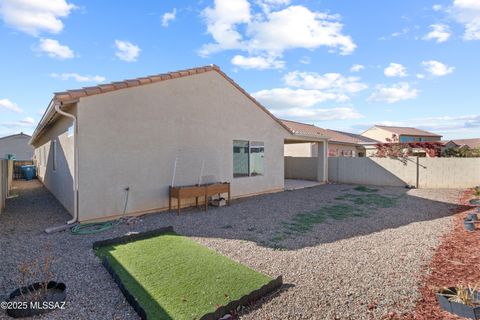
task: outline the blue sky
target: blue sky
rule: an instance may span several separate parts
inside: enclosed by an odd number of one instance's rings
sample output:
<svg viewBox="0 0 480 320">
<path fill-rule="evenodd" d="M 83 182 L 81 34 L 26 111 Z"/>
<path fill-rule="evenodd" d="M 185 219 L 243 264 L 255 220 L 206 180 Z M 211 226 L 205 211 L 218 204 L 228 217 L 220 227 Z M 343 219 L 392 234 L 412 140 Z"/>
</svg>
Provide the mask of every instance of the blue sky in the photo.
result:
<svg viewBox="0 0 480 320">
<path fill-rule="evenodd" d="M 480 72 L 480 0 L 414 1 L 361 1 L 227 0 L 205 1 L 156 1 L 0 0 L 1 77 L 0 82 L 0 136 L 22 131 L 31 133 L 40 119 L 54 92 L 208 64 L 217 64 L 231 77 L 279 117 L 311 123 L 327 128 L 359 132 L 374 124 L 415 126 L 443 134 L 446 139 L 480 137 L 480 94 L 478 76 Z"/>
</svg>

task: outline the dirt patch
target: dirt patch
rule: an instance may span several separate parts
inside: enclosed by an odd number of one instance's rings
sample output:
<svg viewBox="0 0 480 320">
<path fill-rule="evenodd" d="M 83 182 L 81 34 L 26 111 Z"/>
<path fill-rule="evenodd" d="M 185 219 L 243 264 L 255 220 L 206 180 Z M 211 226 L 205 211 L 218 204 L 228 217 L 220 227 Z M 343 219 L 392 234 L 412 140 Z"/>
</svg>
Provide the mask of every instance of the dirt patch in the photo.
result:
<svg viewBox="0 0 480 320">
<path fill-rule="evenodd" d="M 478 250 L 480 247 L 480 231 L 470 232 L 465 231 L 463 225 L 463 219 L 470 213 L 477 210 L 467 205 L 469 199 L 473 198 L 473 191 L 469 190 L 464 192 L 459 201 L 463 206 L 456 209 L 456 213 L 453 221 L 454 225 L 452 231 L 444 236 L 429 265 L 430 273 L 426 275 L 423 286 L 419 289 L 421 296 L 413 313 L 398 317 L 391 314 L 390 319 L 416 319 L 414 320 L 441 319 L 451 320 L 464 319 L 441 310 L 439 306 L 435 295 L 435 291 L 443 287 L 448 287 L 460 285 L 474 285 L 480 283 L 480 274 L 477 269 L 480 264 L 480 254 Z"/>
</svg>

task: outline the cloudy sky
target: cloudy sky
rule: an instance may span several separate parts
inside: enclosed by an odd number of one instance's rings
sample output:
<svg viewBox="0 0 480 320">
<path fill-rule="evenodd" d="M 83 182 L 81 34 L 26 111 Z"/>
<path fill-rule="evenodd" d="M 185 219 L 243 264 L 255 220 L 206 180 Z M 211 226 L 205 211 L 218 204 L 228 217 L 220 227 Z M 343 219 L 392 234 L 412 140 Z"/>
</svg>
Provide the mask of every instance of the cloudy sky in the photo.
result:
<svg viewBox="0 0 480 320">
<path fill-rule="evenodd" d="M 0 0 L 0 136 L 22 131 L 30 134 L 40 119 L 54 92 L 102 83 L 215 63 L 279 117 L 312 123 L 322 127 L 356 132 L 360 132 L 373 124 L 383 124 L 415 126 L 443 134 L 445 138 L 480 137 L 480 0 L 413 1 L 349 0 L 342 1 L 328 0 L 321 1 L 269 0 L 164 1 Z"/>
</svg>

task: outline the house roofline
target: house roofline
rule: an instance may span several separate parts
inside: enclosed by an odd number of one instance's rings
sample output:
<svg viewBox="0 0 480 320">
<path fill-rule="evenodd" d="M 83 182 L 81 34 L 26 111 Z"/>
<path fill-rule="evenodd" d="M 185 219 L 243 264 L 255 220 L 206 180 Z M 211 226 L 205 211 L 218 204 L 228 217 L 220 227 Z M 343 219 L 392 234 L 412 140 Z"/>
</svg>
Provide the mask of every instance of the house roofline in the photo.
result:
<svg viewBox="0 0 480 320">
<path fill-rule="evenodd" d="M 22 132 L 18 133 L 2 137 L 0 137 L 0 141 L 1 140 L 17 136 L 20 136 L 31 137 L 30 135 L 23 133 L 25 132 Z"/>
<path fill-rule="evenodd" d="M 291 134 L 296 135 L 293 131 L 284 124 L 265 107 L 226 74 L 217 65 L 213 64 L 212 65 L 187 69 L 161 74 L 115 82 L 89 87 L 84 87 L 80 89 L 70 90 L 54 93 L 54 96 L 50 102 L 48 107 L 37 126 L 29 142 L 32 145 L 41 135 L 46 125 L 52 121 L 57 112 L 55 110 L 55 104 L 59 103 L 64 105 L 78 103 L 82 98 L 104 93 L 160 82 L 190 76 L 207 72 L 214 71 L 219 74 L 254 103 L 258 107 L 268 115 L 284 129 Z"/>
</svg>

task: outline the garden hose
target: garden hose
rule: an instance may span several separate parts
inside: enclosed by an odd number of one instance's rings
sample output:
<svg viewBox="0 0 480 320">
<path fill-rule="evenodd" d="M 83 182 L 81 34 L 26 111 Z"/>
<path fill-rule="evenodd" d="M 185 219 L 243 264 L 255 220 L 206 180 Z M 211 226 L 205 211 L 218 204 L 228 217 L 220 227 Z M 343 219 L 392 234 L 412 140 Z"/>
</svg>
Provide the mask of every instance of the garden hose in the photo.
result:
<svg viewBox="0 0 480 320">
<path fill-rule="evenodd" d="M 83 235 L 100 233 L 108 230 L 121 223 L 121 218 L 115 220 L 108 221 L 102 222 L 96 222 L 90 223 L 78 224 L 74 226 L 70 229 L 71 233 L 75 235 Z M 122 218 L 125 216 L 128 204 L 129 194 L 129 187 L 125 188 L 125 192 L 126 190 L 125 203 Z"/>
</svg>

